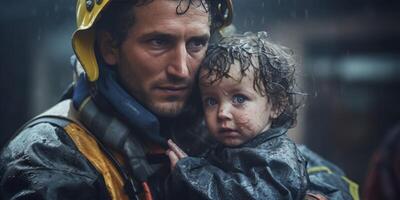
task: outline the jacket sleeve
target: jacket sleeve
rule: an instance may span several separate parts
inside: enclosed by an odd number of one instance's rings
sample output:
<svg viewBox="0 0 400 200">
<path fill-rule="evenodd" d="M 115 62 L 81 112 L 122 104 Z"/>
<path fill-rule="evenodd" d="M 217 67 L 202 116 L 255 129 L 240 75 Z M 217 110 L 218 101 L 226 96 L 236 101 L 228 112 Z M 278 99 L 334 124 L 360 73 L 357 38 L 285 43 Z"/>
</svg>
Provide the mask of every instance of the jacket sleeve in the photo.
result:
<svg viewBox="0 0 400 200">
<path fill-rule="evenodd" d="M 103 178 L 98 173 L 79 152 L 72 141 L 62 129 L 46 123 L 42 123 L 26 129 L 19 133 L 2 151 L 0 157 L 0 193 L 3 199 L 47 199 L 51 200 L 72 199 L 109 199 Z"/>
<path fill-rule="evenodd" d="M 211 164 L 208 160 L 201 158 L 188 157 L 179 161 L 176 166 L 175 170 L 172 172 L 171 183 L 178 196 L 183 187 L 189 193 L 195 194 L 201 199 L 211 199 L 215 200 L 222 199 L 303 199 L 307 186 L 307 177 L 305 174 L 305 162 L 299 160 L 295 151 L 291 149 L 286 145 L 274 144 L 276 148 L 269 149 L 247 148 L 229 149 L 225 151 L 219 156 L 220 164 Z"/>
</svg>

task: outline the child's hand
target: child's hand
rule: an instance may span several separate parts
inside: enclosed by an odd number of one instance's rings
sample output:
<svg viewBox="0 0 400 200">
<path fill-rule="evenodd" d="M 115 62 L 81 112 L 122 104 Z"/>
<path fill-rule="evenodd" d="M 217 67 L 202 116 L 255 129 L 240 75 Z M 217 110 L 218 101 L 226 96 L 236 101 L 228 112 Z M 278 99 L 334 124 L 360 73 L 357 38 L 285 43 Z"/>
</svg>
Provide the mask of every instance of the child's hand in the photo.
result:
<svg viewBox="0 0 400 200">
<path fill-rule="evenodd" d="M 181 149 L 171 140 L 169 138 L 168 142 L 169 148 L 166 152 L 170 160 L 171 164 L 171 169 L 172 171 L 175 167 L 177 162 L 181 159 L 187 157 L 187 154 Z"/>
</svg>

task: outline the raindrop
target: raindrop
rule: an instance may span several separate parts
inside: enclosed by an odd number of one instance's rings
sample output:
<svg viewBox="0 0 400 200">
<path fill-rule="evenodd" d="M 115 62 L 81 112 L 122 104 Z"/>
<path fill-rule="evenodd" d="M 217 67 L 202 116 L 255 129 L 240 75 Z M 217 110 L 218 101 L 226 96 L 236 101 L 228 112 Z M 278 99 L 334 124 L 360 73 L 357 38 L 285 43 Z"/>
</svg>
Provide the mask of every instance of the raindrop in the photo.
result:
<svg viewBox="0 0 400 200">
<path fill-rule="evenodd" d="M 57 12 L 59 11 L 59 5 L 57 4 L 55 5 L 54 6 L 54 11 Z"/>
<path fill-rule="evenodd" d="M 291 18 L 292 18 L 296 19 L 297 17 L 297 12 L 296 11 L 292 11 L 290 14 Z"/>
<path fill-rule="evenodd" d="M 309 13 L 308 9 L 305 9 L 304 12 L 305 19 L 308 20 L 309 18 Z"/>
<path fill-rule="evenodd" d="M 349 49 L 346 49 L 346 56 L 349 57 L 351 53 Z"/>
<path fill-rule="evenodd" d="M 38 15 L 37 14 L 37 10 L 38 9 L 35 8 L 31 9 L 31 14 L 34 16 Z"/>
</svg>

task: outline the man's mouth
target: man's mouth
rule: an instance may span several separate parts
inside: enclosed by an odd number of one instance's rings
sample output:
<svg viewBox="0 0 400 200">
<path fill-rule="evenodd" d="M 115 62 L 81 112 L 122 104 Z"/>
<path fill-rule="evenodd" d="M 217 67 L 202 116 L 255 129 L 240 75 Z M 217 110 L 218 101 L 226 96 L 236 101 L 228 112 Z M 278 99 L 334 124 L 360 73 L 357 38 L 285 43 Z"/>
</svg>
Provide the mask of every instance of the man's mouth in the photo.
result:
<svg viewBox="0 0 400 200">
<path fill-rule="evenodd" d="M 187 91 L 189 87 L 186 85 L 165 85 L 167 86 L 162 86 L 155 88 L 161 93 L 167 95 L 181 95 L 186 94 Z"/>
</svg>

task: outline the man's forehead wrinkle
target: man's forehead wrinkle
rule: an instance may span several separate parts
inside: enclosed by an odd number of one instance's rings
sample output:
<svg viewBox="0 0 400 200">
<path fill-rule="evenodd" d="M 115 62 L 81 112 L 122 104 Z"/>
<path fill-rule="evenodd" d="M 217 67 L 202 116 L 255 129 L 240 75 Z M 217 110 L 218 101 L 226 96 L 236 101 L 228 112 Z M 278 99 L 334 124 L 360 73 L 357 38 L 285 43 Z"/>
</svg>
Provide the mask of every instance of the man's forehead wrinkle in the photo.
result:
<svg viewBox="0 0 400 200">
<path fill-rule="evenodd" d="M 144 31 L 143 37 L 161 36 L 174 38 L 172 37 L 177 37 L 182 34 L 187 34 L 191 36 L 192 37 L 209 38 L 210 36 L 209 32 L 203 27 L 200 25 L 191 29 L 190 32 L 185 32 L 185 30 L 179 29 L 179 24 L 174 25 L 174 23 L 169 23 L 167 24 L 161 24 L 158 26 L 147 27 Z M 178 32 L 176 31 L 179 30 Z"/>
</svg>

